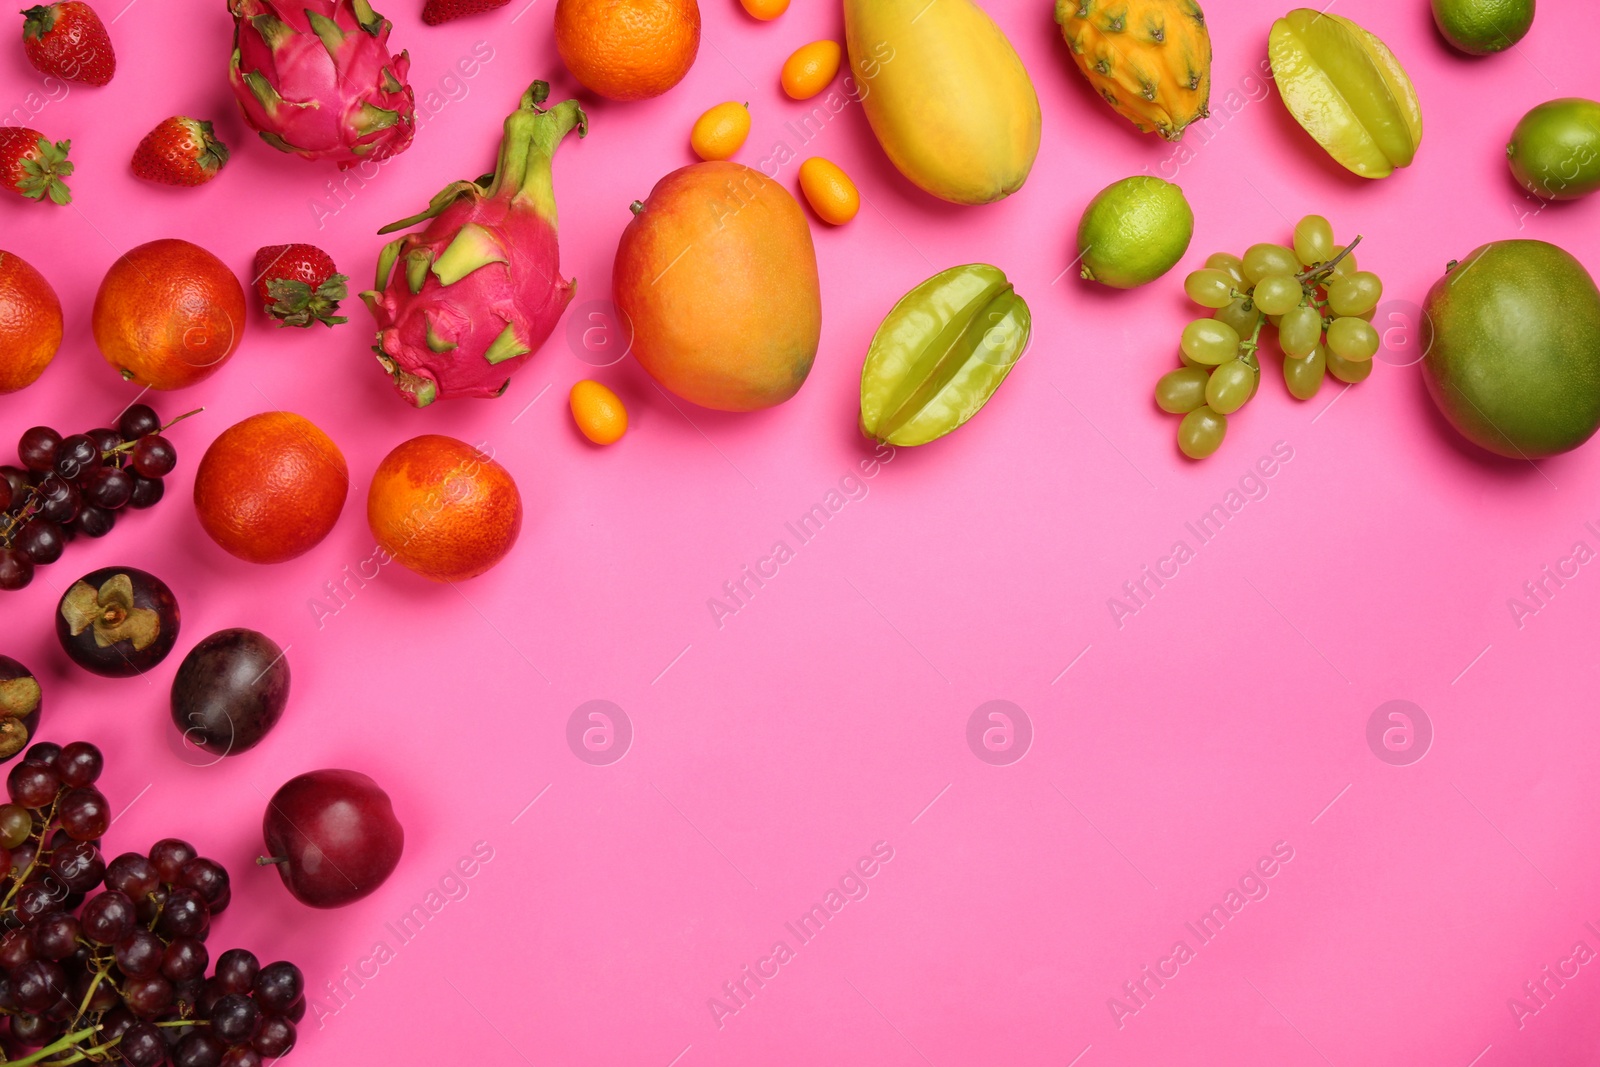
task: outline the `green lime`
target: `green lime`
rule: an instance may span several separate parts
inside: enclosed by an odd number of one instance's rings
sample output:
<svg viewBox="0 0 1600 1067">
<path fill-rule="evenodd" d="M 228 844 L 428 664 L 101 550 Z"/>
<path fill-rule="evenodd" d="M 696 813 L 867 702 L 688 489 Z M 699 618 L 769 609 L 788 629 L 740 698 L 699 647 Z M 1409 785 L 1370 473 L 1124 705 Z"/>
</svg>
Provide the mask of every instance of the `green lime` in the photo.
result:
<svg viewBox="0 0 1600 1067">
<path fill-rule="evenodd" d="M 1563 249 L 1537 240 L 1508 240 L 1481 246 L 1437 281 L 1427 296 L 1423 315 L 1424 369 L 1429 392 L 1446 418 L 1463 436 L 1491 452 L 1517 459 L 1537 459 L 1578 448 L 1600 427 L 1600 292 L 1584 267 Z"/>
<path fill-rule="evenodd" d="M 1432 0 L 1433 13 L 1440 32 L 1455 48 L 1472 55 L 1485 55 L 1503 51 L 1520 41 L 1529 31 L 1535 15 L 1535 0 Z"/>
<path fill-rule="evenodd" d="M 1547 102 L 1530 110 L 1516 126 L 1507 150 L 1511 170 L 1517 181 L 1532 194 L 1547 200 L 1570 200 L 1585 197 L 1600 187 L 1600 103 L 1582 98 L 1564 98 Z"/>
<path fill-rule="evenodd" d="M 1077 244 L 1082 264 L 1081 277 L 1116 288 L 1132 288 L 1149 283 L 1169 271 L 1186 253 L 1193 235 L 1193 213 L 1180 188 L 1152 176 L 1135 176 L 1112 184 L 1096 196 L 1087 207 L 1078 228 Z"/>
</svg>

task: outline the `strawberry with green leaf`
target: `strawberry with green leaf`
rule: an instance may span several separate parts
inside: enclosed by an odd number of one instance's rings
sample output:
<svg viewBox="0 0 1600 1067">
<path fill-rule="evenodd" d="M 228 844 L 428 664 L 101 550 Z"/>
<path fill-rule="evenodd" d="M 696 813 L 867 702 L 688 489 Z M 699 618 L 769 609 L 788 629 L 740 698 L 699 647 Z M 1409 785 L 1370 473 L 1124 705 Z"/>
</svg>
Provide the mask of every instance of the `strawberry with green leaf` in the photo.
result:
<svg viewBox="0 0 1600 1067">
<path fill-rule="evenodd" d="M 214 178 L 229 158 L 228 148 L 215 137 L 211 122 L 175 116 L 165 120 L 141 140 L 133 157 L 132 166 L 135 175 L 148 181 L 177 186 L 199 186 Z"/>
<path fill-rule="evenodd" d="M 94 10 L 81 0 L 64 0 L 25 9 L 23 39 L 25 52 L 31 64 L 43 73 L 94 86 L 103 86 L 112 79 L 116 68 L 116 60 L 106 28 Z"/>
<path fill-rule="evenodd" d="M 347 297 L 347 277 L 339 273 L 329 254 L 312 245 L 298 243 L 286 245 L 262 247 L 256 254 L 254 265 L 257 291 L 269 316 L 279 320 L 280 326 L 308 327 L 319 321 L 328 326 L 346 322 L 348 318 L 338 315 L 340 301 Z"/>
<path fill-rule="evenodd" d="M 71 194 L 64 180 L 73 173 L 74 165 L 68 159 L 71 141 L 51 142 L 40 132 L 24 127 L 0 127 L 0 185 L 25 198 L 41 201 L 47 198 L 58 206 L 71 202 Z"/>
</svg>

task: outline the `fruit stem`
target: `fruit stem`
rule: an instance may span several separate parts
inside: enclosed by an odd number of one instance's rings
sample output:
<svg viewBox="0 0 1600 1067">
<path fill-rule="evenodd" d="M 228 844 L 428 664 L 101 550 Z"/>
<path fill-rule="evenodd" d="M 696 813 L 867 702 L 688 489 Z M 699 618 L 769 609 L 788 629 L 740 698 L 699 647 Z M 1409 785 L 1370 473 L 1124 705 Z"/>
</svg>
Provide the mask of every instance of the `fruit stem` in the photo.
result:
<svg viewBox="0 0 1600 1067">
<path fill-rule="evenodd" d="M 201 407 L 185 413 L 170 420 L 159 428 L 156 432 L 159 433 L 163 432 L 179 422 L 203 412 L 205 408 Z M 131 451 L 142 438 L 137 438 L 131 441 L 126 441 L 110 450 L 102 453 L 102 458 L 127 451 Z"/>
<path fill-rule="evenodd" d="M 543 107 L 550 91 L 548 83 L 536 80 L 523 95 L 518 109 L 505 119 L 503 139 L 493 182 L 485 194 L 490 198 L 525 199 L 530 202 L 535 212 L 555 227 L 556 211 L 551 165 L 556 148 L 575 127 L 583 137 L 586 133 L 586 116 L 576 100 L 568 100 L 551 108 Z"/>
<path fill-rule="evenodd" d="M 288 863 L 287 857 L 268 857 L 262 856 L 257 858 L 256 862 L 258 866 L 277 865 L 282 865 Z M 0 1067 L 4 1067 L 4 1065 L 0 1065 Z"/>
<path fill-rule="evenodd" d="M 74 1025 L 82 1019 L 97 988 L 108 976 L 108 970 L 97 970 L 79 1005 L 72 1021 Z"/>
<path fill-rule="evenodd" d="M 57 798 L 53 800 L 48 814 L 38 835 L 39 847 L 27 868 L 15 877 L 11 888 L 0 902 L 0 912 L 9 907 L 17 892 L 37 867 L 42 856 L 48 861 L 50 851 L 43 846 L 51 834 L 51 825 L 55 816 L 60 797 L 59 792 Z M 0 1062 L 0 1067 L 9 1066 Z"/>
<path fill-rule="evenodd" d="M 21 1059 L 4 1061 L 0 1067 L 31 1067 L 43 1060 L 62 1052 L 77 1048 L 82 1041 L 97 1032 L 101 1028 L 98 1024 L 66 1035 L 49 1045 Z M 82 1051 L 78 1049 L 79 1054 L 76 1059 L 59 1061 L 65 1063 L 70 1063 L 83 1058 Z"/>
<path fill-rule="evenodd" d="M 1363 235 L 1358 235 L 1331 260 L 1314 269 L 1309 269 L 1300 275 L 1301 281 L 1311 281 L 1315 284 L 1326 278 L 1342 260 L 1352 253 L 1355 248 L 1363 239 Z"/>
<path fill-rule="evenodd" d="M 1259 317 L 1249 340 L 1241 343 L 1241 354 L 1238 358 L 1243 359 L 1253 354 L 1258 348 L 1259 337 L 1266 322 L 1266 317 L 1263 315 Z"/>
</svg>

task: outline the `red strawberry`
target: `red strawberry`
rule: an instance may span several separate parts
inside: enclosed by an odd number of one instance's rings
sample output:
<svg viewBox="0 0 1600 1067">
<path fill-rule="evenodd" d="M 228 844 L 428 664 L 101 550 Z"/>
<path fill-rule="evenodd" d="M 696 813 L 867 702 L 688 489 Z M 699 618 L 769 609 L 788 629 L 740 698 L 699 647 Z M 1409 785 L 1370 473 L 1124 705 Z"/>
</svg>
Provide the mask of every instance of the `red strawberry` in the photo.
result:
<svg viewBox="0 0 1600 1067">
<path fill-rule="evenodd" d="M 286 245 L 262 247 L 256 254 L 254 264 L 256 287 L 267 313 L 280 321 L 280 326 L 309 327 L 314 320 L 329 326 L 346 322 L 347 318 L 338 315 L 339 302 L 346 298 L 348 277 L 340 273 L 327 253 L 312 245 L 298 243 Z"/>
<path fill-rule="evenodd" d="M 225 145 L 214 137 L 211 122 L 176 116 L 165 120 L 142 139 L 133 157 L 132 165 L 135 175 L 146 180 L 176 186 L 197 186 L 210 181 L 228 160 L 229 154 Z"/>
<path fill-rule="evenodd" d="M 33 66 L 43 73 L 95 86 L 103 86 L 111 80 L 115 72 L 116 62 L 109 35 L 95 11 L 81 0 L 63 0 L 63 2 L 29 8 L 22 12 L 25 18 L 23 37 L 26 53 Z"/>
<path fill-rule="evenodd" d="M 74 166 L 67 158 L 71 141 L 51 143 L 38 131 L 21 127 L 0 126 L 0 184 L 29 199 L 42 200 L 46 197 L 60 206 L 71 202 L 71 194 L 63 179 L 73 174 Z"/>
<path fill-rule="evenodd" d="M 436 25 L 462 17 L 482 13 L 505 6 L 510 0 L 426 0 L 422 16 L 423 21 L 430 25 Z"/>
</svg>

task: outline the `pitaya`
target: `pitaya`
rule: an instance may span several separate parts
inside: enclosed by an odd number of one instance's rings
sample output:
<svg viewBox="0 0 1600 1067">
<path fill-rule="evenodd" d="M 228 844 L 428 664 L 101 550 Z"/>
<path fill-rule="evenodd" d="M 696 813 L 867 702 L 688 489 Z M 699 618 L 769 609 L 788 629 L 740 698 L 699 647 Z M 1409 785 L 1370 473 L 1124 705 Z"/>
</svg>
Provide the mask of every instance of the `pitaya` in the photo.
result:
<svg viewBox="0 0 1600 1067">
<path fill-rule="evenodd" d="M 560 275 L 552 165 L 553 152 L 572 129 L 586 134 L 586 116 L 574 99 L 545 109 L 549 85 L 539 80 L 523 95 L 519 108 L 506 119 L 497 168 L 491 177 L 452 183 L 433 198 L 425 212 L 382 228 L 386 234 L 429 220 L 427 227 L 385 245 L 378 260 L 375 289 L 361 294 L 379 325 L 375 352 L 403 398 L 419 408 L 441 398 L 499 396 L 509 384 L 509 374 L 528 360 L 551 333 L 576 287 Z"/>
<path fill-rule="evenodd" d="M 368 0 L 228 0 L 236 24 L 229 78 L 247 121 L 274 148 L 312 160 L 333 160 L 346 169 L 365 159 L 383 159 L 405 150 L 412 141 L 415 123 L 414 94 L 407 81 L 409 54 L 389 55 L 388 40 L 391 23 L 373 10 Z"/>
</svg>

